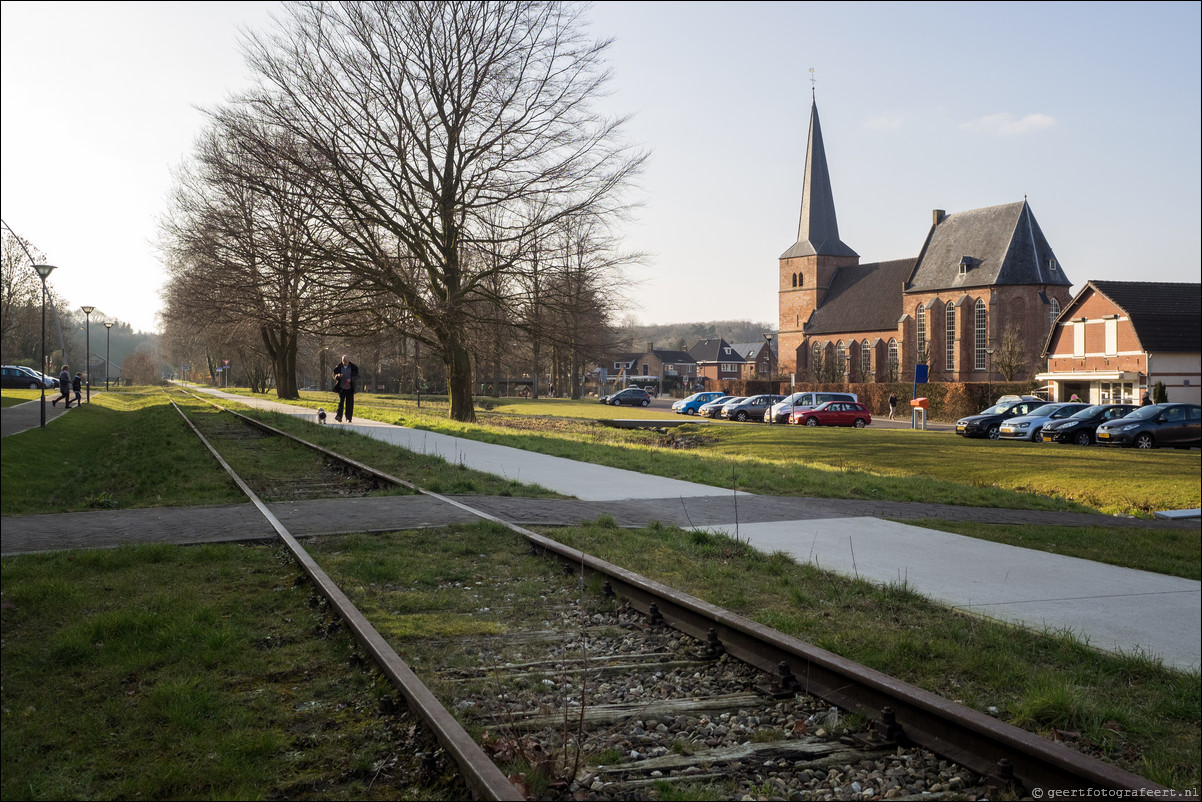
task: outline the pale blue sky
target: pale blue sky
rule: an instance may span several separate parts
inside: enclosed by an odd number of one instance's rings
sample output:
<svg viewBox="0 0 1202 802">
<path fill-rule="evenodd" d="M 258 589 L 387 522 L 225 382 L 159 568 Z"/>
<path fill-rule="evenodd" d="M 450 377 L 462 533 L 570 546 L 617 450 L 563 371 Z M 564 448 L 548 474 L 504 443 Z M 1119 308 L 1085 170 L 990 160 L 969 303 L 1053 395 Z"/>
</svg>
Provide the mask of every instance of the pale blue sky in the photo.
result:
<svg viewBox="0 0 1202 802">
<path fill-rule="evenodd" d="M 640 190 L 643 206 L 627 230 L 628 247 L 651 254 L 646 266 L 633 270 L 632 311 L 643 323 L 723 319 L 776 320 L 777 258 L 796 238 L 812 67 L 842 239 L 867 262 L 916 256 L 929 228 L 932 208 L 959 211 L 1021 200 L 1025 196 L 1076 289 L 1089 279 L 1200 280 L 1200 195 L 1200 5 L 1196 3 L 822 3 L 599 3 L 590 14 L 594 34 L 616 37 L 610 60 L 615 76 L 605 108 L 633 115 L 626 133 L 653 153 Z M 170 170 L 187 154 L 203 120 L 193 107 L 216 103 L 248 81 L 237 44 L 237 26 L 265 27 L 273 3 L 2 3 L 1 210 L 5 221 L 61 268 L 50 280 L 73 305 L 89 303 L 140 328 L 154 328 L 162 273 L 149 242 L 170 187 Z"/>
</svg>

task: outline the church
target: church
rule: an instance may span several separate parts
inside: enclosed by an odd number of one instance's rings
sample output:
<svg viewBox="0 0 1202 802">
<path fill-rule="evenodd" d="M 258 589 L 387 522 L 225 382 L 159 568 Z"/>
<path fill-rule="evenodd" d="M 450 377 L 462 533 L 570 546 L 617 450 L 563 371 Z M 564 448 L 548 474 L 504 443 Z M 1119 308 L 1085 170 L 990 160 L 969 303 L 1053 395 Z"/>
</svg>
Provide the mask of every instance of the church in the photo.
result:
<svg viewBox="0 0 1202 802">
<path fill-rule="evenodd" d="M 937 209 L 917 257 L 861 264 L 859 254 L 840 239 L 816 102 L 812 102 L 797 241 L 779 257 L 779 361 L 781 373 L 801 379 L 840 382 L 905 381 L 913 378 L 915 364 L 927 364 L 931 381 L 982 382 L 997 378 L 995 352 L 1024 353 L 1032 375 L 1053 321 L 1071 298 L 1070 282 L 1025 201 L 951 214 Z"/>
</svg>

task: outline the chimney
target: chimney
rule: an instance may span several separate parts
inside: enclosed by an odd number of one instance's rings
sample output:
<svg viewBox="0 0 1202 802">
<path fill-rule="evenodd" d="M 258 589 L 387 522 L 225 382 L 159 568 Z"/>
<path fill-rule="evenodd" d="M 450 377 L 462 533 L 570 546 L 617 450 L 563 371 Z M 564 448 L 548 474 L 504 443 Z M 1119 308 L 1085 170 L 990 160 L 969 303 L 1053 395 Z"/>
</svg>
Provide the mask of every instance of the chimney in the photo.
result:
<svg viewBox="0 0 1202 802">
<path fill-rule="evenodd" d="M 654 351 L 654 343 L 650 341 L 647 345 L 647 353 L 650 353 Z"/>
<path fill-rule="evenodd" d="M 946 218 L 946 211 L 941 209 L 935 209 L 932 213 L 932 225 L 938 225 Z"/>
</svg>

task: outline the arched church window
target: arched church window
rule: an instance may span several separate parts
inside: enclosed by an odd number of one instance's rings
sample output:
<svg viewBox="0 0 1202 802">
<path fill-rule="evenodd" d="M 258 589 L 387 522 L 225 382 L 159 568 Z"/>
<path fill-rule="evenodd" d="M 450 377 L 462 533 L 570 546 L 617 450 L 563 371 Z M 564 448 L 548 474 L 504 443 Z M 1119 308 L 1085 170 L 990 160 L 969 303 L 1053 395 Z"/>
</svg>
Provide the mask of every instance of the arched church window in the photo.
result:
<svg viewBox="0 0 1202 802">
<path fill-rule="evenodd" d="M 988 346 L 988 318 L 987 305 L 983 299 L 978 299 L 975 304 L 974 313 L 974 370 L 987 370 L 987 357 L 986 350 Z"/>
<path fill-rule="evenodd" d="M 955 365 L 956 310 L 953 302 L 949 302 L 946 307 L 945 320 L 945 369 L 948 371 L 955 371 Z"/>
<path fill-rule="evenodd" d="M 798 277 L 797 273 L 793 273 L 792 276 L 792 285 L 795 289 L 798 285 Z"/>
<path fill-rule="evenodd" d="M 1051 297 L 1050 301 L 1049 318 L 1049 328 L 1054 325 L 1055 321 L 1060 313 L 1061 309 L 1057 299 Z"/>
<path fill-rule="evenodd" d="M 916 322 L 916 361 L 920 364 L 927 364 L 927 352 L 926 311 L 923 304 L 919 304 L 915 312 Z"/>
</svg>

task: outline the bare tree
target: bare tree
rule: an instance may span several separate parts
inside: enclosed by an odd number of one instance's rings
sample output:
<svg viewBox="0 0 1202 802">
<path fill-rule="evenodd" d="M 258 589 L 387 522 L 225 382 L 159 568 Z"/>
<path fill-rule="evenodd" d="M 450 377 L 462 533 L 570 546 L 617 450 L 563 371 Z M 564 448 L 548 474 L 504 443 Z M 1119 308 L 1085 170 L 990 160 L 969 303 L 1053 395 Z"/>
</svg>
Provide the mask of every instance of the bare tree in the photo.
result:
<svg viewBox="0 0 1202 802">
<path fill-rule="evenodd" d="M 1020 325 L 1012 322 L 1004 330 L 992 360 L 993 369 L 999 373 L 1005 381 L 1012 381 L 1023 378 L 1030 372 L 1031 356 L 1026 333 Z"/>
<path fill-rule="evenodd" d="M 329 231 L 316 222 L 315 200 L 306 183 L 308 177 L 285 159 L 257 163 L 243 150 L 236 134 L 216 125 L 198 141 L 192 167 L 179 171 L 171 211 L 160 225 L 170 278 L 171 314 L 206 325 L 253 325 L 272 364 L 278 397 L 297 398 L 297 353 L 300 334 L 330 326 L 339 314 L 349 313 L 365 304 L 364 296 L 346 282 L 336 286 L 337 271 L 319 263 L 331 251 Z M 297 146 L 278 135 L 274 137 L 277 150 L 287 151 Z"/>
<path fill-rule="evenodd" d="M 6 233 L 3 242 L 3 251 L 0 262 L 0 352 L 4 363 L 31 359 L 36 363 L 40 358 L 39 352 L 41 285 L 30 258 L 45 261 L 44 255 L 27 241 L 19 240 L 13 233 Z"/>
<path fill-rule="evenodd" d="M 233 106 L 213 113 L 266 163 L 280 158 L 307 172 L 316 192 L 318 216 L 343 242 L 337 259 L 351 272 L 396 297 L 423 326 L 420 335 L 443 356 L 452 419 L 473 420 L 471 356 L 468 347 L 474 299 L 487 292 L 494 272 L 515 270 L 544 229 L 585 210 L 603 216 L 623 213 L 622 190 L 645 159 L 618 140 L 620 120 L 605 119 L 591 107 L 609 77 L 602 60 L 609 43 L 584 37 L 580 7 L 553 2 L 505 2 L 294 3 L 275 36 L 250 36 L 246 50 L 261 85 Z M 278 153 L 275 136 L 260 135 L 263 126 L 302 144 L 303 148 Z"/>
</svg>

